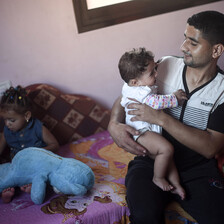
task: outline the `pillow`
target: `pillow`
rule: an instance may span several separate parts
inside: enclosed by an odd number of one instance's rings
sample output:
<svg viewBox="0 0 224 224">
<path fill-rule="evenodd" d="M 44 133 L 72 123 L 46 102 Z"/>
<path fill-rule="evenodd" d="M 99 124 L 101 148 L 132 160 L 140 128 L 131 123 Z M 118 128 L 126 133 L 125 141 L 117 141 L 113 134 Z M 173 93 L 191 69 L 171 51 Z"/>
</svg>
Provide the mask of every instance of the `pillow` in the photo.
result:
<svg viewBox="0 0 224 224">
<path fill-rule="evenodd" d="M 26 87 L 28 93 L 34 104 L 34 108 L 33 115 L 42 121 L 46 126 L 58 140 L 60 145 L 63 145 L 67 143 L 102 131 L 106 130 L 109 122 L 110 115 L 110 111 L 106 109 L 97 103 L 92 99 L 86 96 L 77 94 L 66 94 L 62 92 L 58 89 L 46 84 L 35 84 Z"/>
</svg>

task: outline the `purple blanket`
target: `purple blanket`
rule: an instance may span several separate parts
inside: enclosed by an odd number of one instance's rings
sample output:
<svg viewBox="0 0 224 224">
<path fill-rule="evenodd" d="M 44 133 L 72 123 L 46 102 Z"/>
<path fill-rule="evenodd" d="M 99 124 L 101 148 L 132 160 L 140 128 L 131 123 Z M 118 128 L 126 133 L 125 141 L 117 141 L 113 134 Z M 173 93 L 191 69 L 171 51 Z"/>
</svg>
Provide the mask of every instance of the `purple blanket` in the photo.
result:
<svg viewBox="0 0 224 224">
<path fill-rule="evenodd" d="M 105 131 L 98 134 L 85 138 L 64 146 L 60 148 L 59 154 L 64 157 L 71 157 L 79 160 L 91 167 L 95 174 L 96 179 L 94 187 L 83 197 L 64 195 L 58 195 L 54 193 L 50 186 L 44 203 L 41 205 L 37 205 L 33 204 L 28 194 L 18 191 L 10 204 L 3 204 L 0 199 L 0 224 L 31 224 L 87 224 L 129 224 L 129 211 L 125 199 L 126 190 L 124 184 L 124 180 L 127 170 L 127 166 L 129 162 L 135 156 L 116 146 L 112 139 L 107 131 Z M 170 224 L 173 223 L 182 223 L 195 224 L 197 223 L 184 218 L 175 211 L 171 209 L 167 209 L 166 214 L 166 222 Z"/>
</svg>

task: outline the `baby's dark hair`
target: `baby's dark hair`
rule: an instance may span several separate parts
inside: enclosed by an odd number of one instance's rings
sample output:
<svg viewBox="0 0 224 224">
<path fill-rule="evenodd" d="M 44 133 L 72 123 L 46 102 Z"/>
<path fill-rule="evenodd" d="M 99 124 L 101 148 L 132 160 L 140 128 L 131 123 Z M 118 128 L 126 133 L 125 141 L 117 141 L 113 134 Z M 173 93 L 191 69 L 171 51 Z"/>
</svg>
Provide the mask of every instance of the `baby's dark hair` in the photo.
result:
<svg viewBox="0 0 224 224">
<path fill-rule="evenodd" d="M 23 114 L 28 111 L 31 111 L 32 107 L 32 102 L 28 96 L 28 95 L 25 89 L 18 85 L 17 87 L 11 87 L 3 93 L 1 100 L 0 107 L 1 111 L 7 111 L 12 110 L 16 112 L 16 113 Z"/>
<path fill-rule="evenodd" d="M 194 27 L 202 32 L 202 37 L 209 41 L 209 43 L 213 45 L 218 44 L 224 44 L 224 14 L 221 13 L 216 11 L 205 11 L 198 13 L 191 16 L 187 21 L 187 22 L 190 26 L 194 26 Z"/>
<path fill-rule="evenodd" d="M 127 83 L 132 79 L 134 79 L 140 77 L 144 71 L 146 71 L 148 64 L 149 66 L 150 61 L 153 61 L 154 59 L 154 55 L 151 51 L 147 51 L 145 48 L 141 48 L 135 49 L 135 47 L 132 51 L 126 52 L 123 54 L 119 61 L 118 67 L 119 69 L 120 74 L 123 80 Z"/>
</svg>

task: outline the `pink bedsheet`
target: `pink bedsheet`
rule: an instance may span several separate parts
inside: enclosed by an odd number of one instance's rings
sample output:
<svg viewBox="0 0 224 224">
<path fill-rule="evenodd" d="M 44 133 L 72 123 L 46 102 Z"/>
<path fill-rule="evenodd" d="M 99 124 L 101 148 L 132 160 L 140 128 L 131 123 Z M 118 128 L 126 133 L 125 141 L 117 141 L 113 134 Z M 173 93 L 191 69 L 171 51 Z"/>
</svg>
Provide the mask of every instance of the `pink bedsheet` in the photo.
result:
<svg viewBox="0 0 224 224">
<path fill-rule="evenodd" d="M 23 224 L 27 223 L 56 224 L 61 223 L 70 224 L 68 223 L 77 224 L 86 223 L 90 224 L 117 223 L 123 219 L 125 224 L 126 215 L 128 216 L 129 212 L 126 206 L 124 198 L 125 194 L 125 190 L 123 185 L 124 179 L 119 177 L 117 178 L 107 172 L 102 175 L 99 173 L 96 174 L 96 182 L 92 190 L 88 194 L 83 197 L 59 195 L 57 195 L 49 188 L 44 205 L 34 205 L 30 198 L 30 195 L 22 192 L 18 192 L 10 204 L 3 204 L 0 199 L 0 224 Z M 101 167 L 105 172 L 109 167 L 109 162 L 107 161 L 98 154 L 98 150 L 102 147 L 113 143 L 109 135 L 102 134 L 98 134 L 94 137 L 86 138 L 77 142 L 61 147 L 59 154 L 65 157 L 71 157 L 85 161 L 90 166 L 97 172 L 96 169 L 100 172 Z M 118 169 L 122 169 L 127 165 L 116 162 L 114 164 Z M 85 153 L 79 152 L 81 147 Z M 85 148 L 81 144 L 85 142 Z M 77 156 L 73 153 L 77 150 Z"/>
<path fill-rule="evenodd" d="M 93 189 L 86 195 L 82 197 L 63 195 L 56 195 L 49 186 L 45 202 L 41 205 L 35 205 L 31 200 L 29 194 L 19 192 L 13 199 L 11 203 L 4 205 L 0 199 L 0 224 L 37 224 L 120 224 L 129 224 L 129 211 L 126 204 L 125 197 L 125 191 L 124 180 L 127 170 L 127 166 L 129 162 L 134 156 L 117 147 L 107 131 L 105 131 L 61 147 L 59 153 L 62 156 L 75 158 L 82 161 L 91 167 L 95 174 L 96 180 Z M 192 222 L 182 217 L 175 212 L 171 211 L 167 211 L 166 216 L 167 223 L 172 223 L 184 223 L 193 224 L 196 222 Z"/>
</svg>

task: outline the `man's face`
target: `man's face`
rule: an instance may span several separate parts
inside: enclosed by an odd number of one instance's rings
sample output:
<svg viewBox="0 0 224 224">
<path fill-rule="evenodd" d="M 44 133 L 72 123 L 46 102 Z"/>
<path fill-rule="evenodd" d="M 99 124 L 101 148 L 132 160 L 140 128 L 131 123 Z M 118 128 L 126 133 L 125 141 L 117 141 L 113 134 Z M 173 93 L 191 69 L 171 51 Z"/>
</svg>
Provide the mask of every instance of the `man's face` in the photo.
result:
<svg viewBox="0 0 224 224">
<path fill-rule="evenodd" d="M 184 54 L 184 62 L 187 66 L 197 68 L 203 67 L 207 65 L 211 60 L 212 58 L 212 54 L 213 50 L 212 46 L 207 40 L 202 37 L 202 32 L 197 29 L 193 28 L 195 27 L 187 24 L 186 29 L 184 34 L 185 38 L 184 42 L 181 46 L 181 50 Z"/>
</svg>

